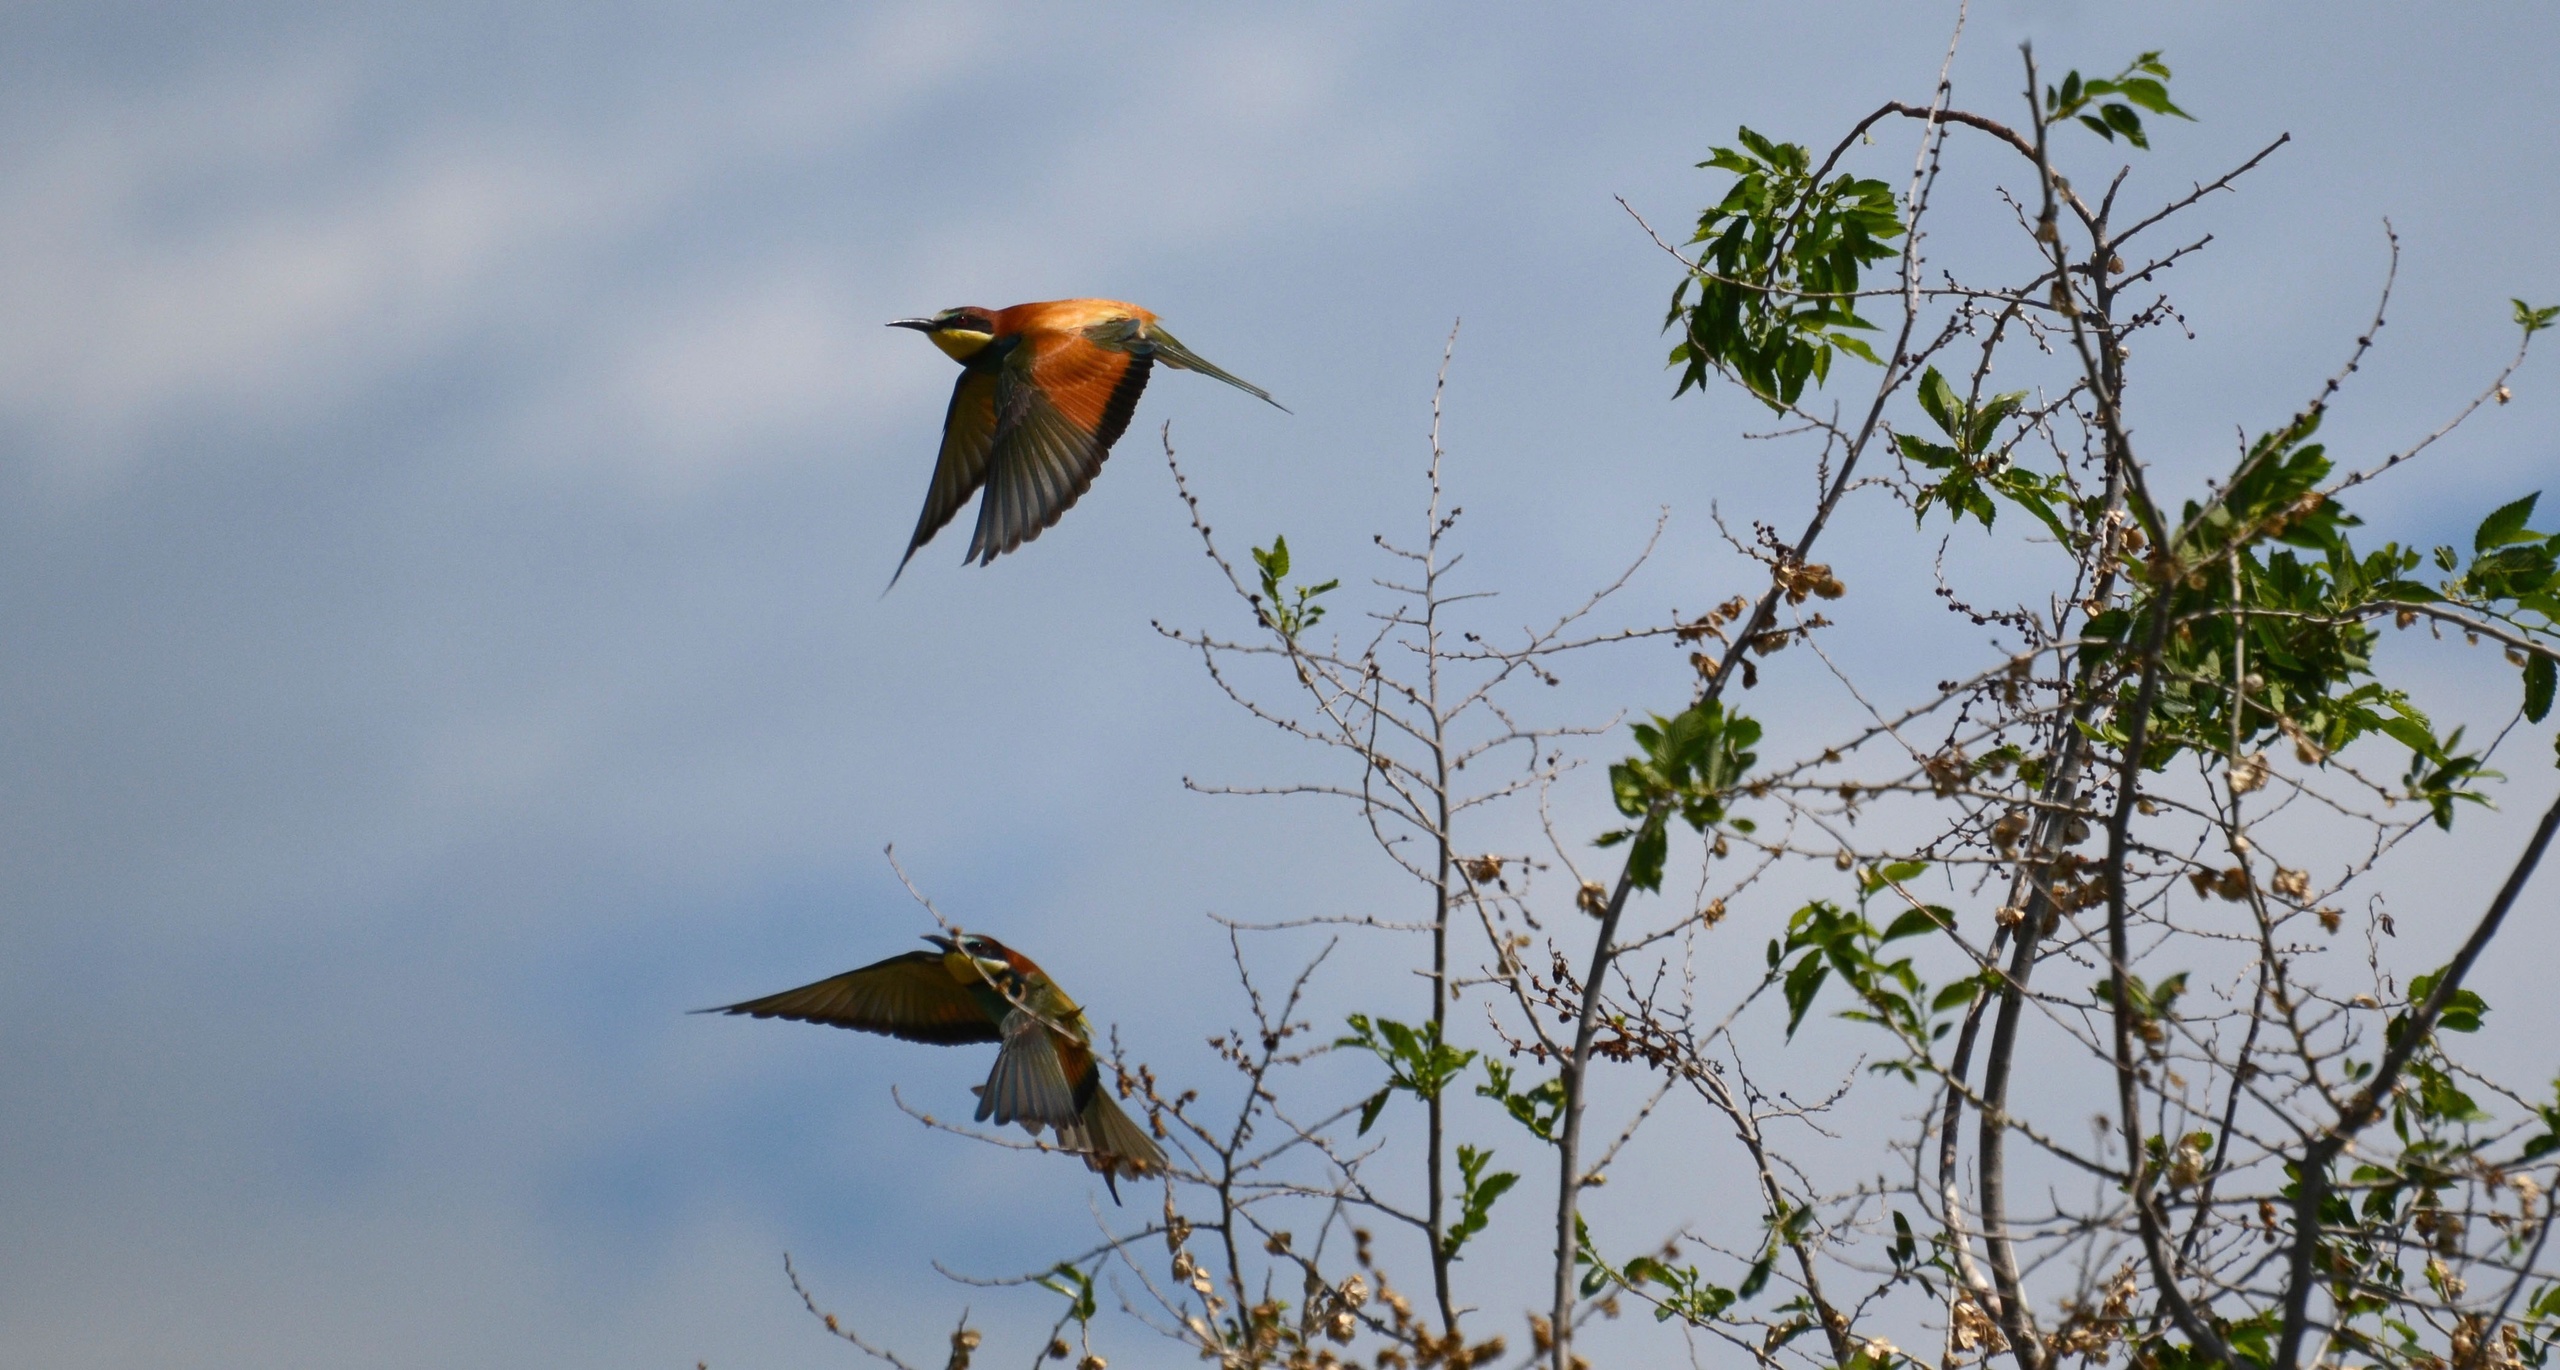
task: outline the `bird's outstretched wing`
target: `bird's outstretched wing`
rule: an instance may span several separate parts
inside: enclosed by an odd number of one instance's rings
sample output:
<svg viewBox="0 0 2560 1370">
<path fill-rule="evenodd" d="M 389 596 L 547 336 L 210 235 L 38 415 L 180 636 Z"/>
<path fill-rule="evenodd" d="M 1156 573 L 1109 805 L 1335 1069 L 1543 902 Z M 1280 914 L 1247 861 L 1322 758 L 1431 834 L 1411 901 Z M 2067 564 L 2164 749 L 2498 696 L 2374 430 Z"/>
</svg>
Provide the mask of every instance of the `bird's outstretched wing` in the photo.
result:
<svg viewBox="0 0 2560 1370">
<path fill-rule="evenodd" d="M 1003 1047 L 985 1084 L 979 1091 L 976 1119 L 1001 1125 L 1017 1122 L 1036 1134 L 1043 1125 L 1057 1128 L 1064 1134 L 1078 1125 L 1078 1111 L 1073 1091 L 1061 1065 L 1051 1029 L 1040 1015 L 1018 1008 L 1007 1014 L 1003 1026 Z"/>
<path fill-rule="evenodd" d="M 1100 346 L 1152 357 L 1173 368 L 1192 371 L 1223 381 L 1288 412 L 1268 392 L 1212 364 L 1190 350 L 1157 324 L 1134 318 L 1118 318 L 1085 329 L 1085 335 Z"/>
<path fill-rule="evenodd" d="M 994 372 L 994 436 L 977 525 L 966 557 L 983 565 L 1041 535 L 1089 488 L 1114 442 L 1124 433 L 1148 378 L 1148 356 L 1097 346 L 1076 332 L 1027 335 Z"/>
<path fill-rule="evenodd" d="M 965 367 L 954 389 L 946 417 L 941 449 L 921 513 L 909 546 L 891 580 L 892 587 L 912 556 L 939 531 L 983 484 L 997 432 L 998 371 L 991 367 Z"/>
<path fill-rule="evenodd" d="M 944 968 L 940 951 L 915 951 L 771 996 L 700 1012 L 787 1019 L 872 1032 L 920 1042 L 952 1044 L 999 1041 L 1000 1031 L 967 987 L 955 981 Z"/>
</svg>

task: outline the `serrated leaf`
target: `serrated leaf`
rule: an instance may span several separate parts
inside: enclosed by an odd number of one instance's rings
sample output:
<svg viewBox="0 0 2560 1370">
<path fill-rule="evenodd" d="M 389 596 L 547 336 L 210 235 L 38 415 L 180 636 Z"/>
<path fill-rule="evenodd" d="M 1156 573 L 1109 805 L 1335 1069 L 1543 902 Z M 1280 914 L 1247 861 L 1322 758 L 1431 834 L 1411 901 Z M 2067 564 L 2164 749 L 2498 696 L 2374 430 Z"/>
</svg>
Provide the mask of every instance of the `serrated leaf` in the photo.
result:
<svg viewBox="0 0 2560 1370">
<path fill-rule="evenodd" d="M 2538 498 L 2538 491 L 2495 509 L 2484 519 L 2475 533 L 2474 553 L 2486 553 L 2496 548 L 2518 543 L 2540 540 L 2540 535 L 2528 531 L 2527 526 Z"/>
<path fill-rule="evenodd" d="M 1907 459 L 1935 470 L 1945 470 L 1961 464 L 1961 457 L 1953 448 L 1930 442 L 1913 434 L 1896 434 L 1896 446 Z"/>
<path fill-rule="evenodd" d="M 1987 451 L 1996 435 L 1999 425 L 2020 407 L 2026 397 L 2025 392 L 2006 392 L 1989 398 L 1972 417 L 1964 442 L 1968 451 L 1979 453 Z"/>
</svg>

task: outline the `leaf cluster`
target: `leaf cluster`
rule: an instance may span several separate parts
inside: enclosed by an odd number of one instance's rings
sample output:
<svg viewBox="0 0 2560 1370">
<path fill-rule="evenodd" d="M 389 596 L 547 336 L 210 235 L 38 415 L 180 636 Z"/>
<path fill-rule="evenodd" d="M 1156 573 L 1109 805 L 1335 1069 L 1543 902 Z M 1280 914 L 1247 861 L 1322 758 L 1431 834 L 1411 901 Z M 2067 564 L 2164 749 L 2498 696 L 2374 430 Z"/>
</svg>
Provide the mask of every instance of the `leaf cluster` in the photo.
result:
<svg viewBox="0 0 2560 1370">
<path fill-rule="evenodd" d="M 1834 975 L 1849 988 L 1858 1003 L 1838 1016 L 1886 1028 L 1913 1055 L 1878 1063 L 1872 1068 L 1916 1081 L 1925 1063 L 1927 1044 L 1942 1038 L 1952 1027 L 1942 1016 L 1971 1002 L 1984 982 L 1983 975 L 1968 976 L 1934 990 L 1920 977 L 1911 957 L 1888 954 L 1890 944 L 1954 926 L 1954 913 L 1936 904 L 1908 908 L 1880 930 L 1864 915 L 1865 904 L 1873 894 L 1916 878 L 1929 868 L 1923 862 L 1907 861 L 1861 872 L 1859 909 L 1852 911 L 1824 899 L 1809 903 L 1791 915 L 1785 936 L 1768 941 L 1766 956 L 1771 972 L 1782 972 L 1781 990 L 1789 1011 L 1787 1034 L 1791 1038 Z"/>
<path fill-rule="evenodd" d="M 1292 565 L 1285 536 L 1276 536 L 1270 549 L 1254 548 L 1250 552 L 1260 572 L 1260 593 L 1252 600 L 1265 625 L 1292 641 L 1322 620 L 1327 609 L 1317 600 L 1340 586 L 1338 577 L 1314 585 L 1286 586 Z"/>
<path fill-rule="evenodd" d="M 1354 1012 L 1346 1018 L 1352 1033 L 1336 1040 L 1335 1047 L 1368 1050 L 1388 1067 L 1388 1081 L 1363 1103 L 1358 1130 L 1364 1135 L 1371 1129 L 1394 1092 L 1403 1091 L 1425 1101 L 1436 1099 L 1478 1054 L 1474 1050 L 1458 1048 L 1442 1040 L 1440 1023 L 1428 1021 L 1416 1026 Z"/>
<path fill-rule="evenodd" d="M 1873 349 L 1856 334 L 1875 327 L 1855 309 L 1863 268 L 1897 253 L 1890 243 L 1905 232 L 1895 196 L 1884 182 L 1844 174 L 1820 182 L 1803 145 L 1773 141 L 1745 126 L 1736 133 L 1740 148 L 1718 147 L 1701 166 L 1732 173 L 1736 179 L 1721 200 L 1701 214 L 1691 244 L 1703 246 L 1698 267 L 1676 287 L 1663 327 L 1682 329 L 1669 361 L 1682 372 L 1675 395 L 1704 384 L 1710 369 L 1721 369 L 1776 411 L 1799 399 L 1807 383 L 1825 380 L 1835 352 L 1877 363 Z"/>
<path fill-rule="evenodd" d="M 1445 1256 L 1454 1260 L 1463 1244 L 1484 1229 L 1495 1201 L 1515 1185 L 1520 1177 L 1515 1172 L 1502 1171 L 1486 1174 L 1485 1169 L 1494 1154 L 1492 1150 L 1461 1144 L 1455 1149 L 1461 1179 L 1458 1193 L 1460 1216 L 1447 1230 L 1442 1244 Z"/>
<path fill-rule="evenodd" d="M 2437 602 L 2449 596 L 2411 574 L 2420 567 L 2419 553 L 2394 543 L 2360 554 L 2347 533 L 2359 520 L 2319 488 L 2333 467 L 2322 445 L 2312 441 L 2321 417 L 2316 409 L 2255 441 L 2228 488 L 2215 501 L 2188 503 L 2168 550 L 2146 564 L 2126 555 L 2140 592 L 2089 621 L 2080 655 L 2082 669 L 2116 681 L 2115 712 L 2095 728 L 2112 745 L 2126 742 L 2124 722 L 2138 707 L 2136 677 L 2144 630 L 2163 611 L 2169 622 L 2142 763 L 2155 771 L 2189 750 L 2238 756 L 2273 736 L 2287 735 L 2315 760 L 2376 732 L 2400 742 L 2412 754 L 2407 789 L 2449 828 L 2455 801 L 2482 802 L 2474 784 L 2486 776 L 2478 757 L 2460 750 L 2462 729 L 2441 736 L 2405 692 L 2378 679 L 2372 657 L 2379 634 L 2370 621 L 2405 604 Z M 2549 594 L 2550 556 L 2539 546 L 2500 553 L 2479 583 L 2513 598 L 2528 579 L 2536 593 Z M 2458 563 L 2448 548 L 2438 558 L 2446 570 Z"/>
<path fill-rule="evenodd" d="M 2541 534 L 2528 527 L 2540 492 L 2534 492 L 2492 511 L 2475 530 L 2472 562 L 2440 587 L 2443 600 L 2480 610 L 2486 615 L 2546 640 L 2560 632 L 2560 534 Z M 2523 711 L 2527 719 L 2538 724 L 2549 715 L 2560 676 L 2550 655 L 2531 653 L 2522 661 Z M 2448 548 L 2438 548 L 2437 565 L 2449 571 L 2460 559 Z"/>
<path fill-rule="evenodd" d="M 1512 1118 L 1542 1140 L 1553 1141 L 1565 1108 L 1565 1091 L 1561 1077 L 1553 1077 L 1525 1089 L 1515 1088 L 1517 1074 L 1505 1063 L 1488 1058 L 1484 1062 L 1488 1080 L 1477 1087 L 1476 1095 L 1498 1101 Z"/>
<path fill-rule="evenodd" d="M 2048 124 L 2072 118 L 2110 142 L 2120 135 L 2133 146 L 2147 150 L 2150 146 L 2137 109 L 2193 121 L 2191 116 L 2170 101 L 2166 86 L 2171 74 L 2157 50 L 2141 54 L 2115 77 L 2084 80 L 2074 69 L 2057 85 L 2049 85 L 2045 92 L 2045 117 Z"/>
<path fill-rule="evenodd" d="M 1675 815 L 1695 832 L 1726 821 L 1726 805 L 1735 786 L 1757 759 L 1751 750 L 1763 734 L 1760 723 L 1744 715 L 1727 713 L 1717 700 L 1698 703 L 1669 719 L 1657 716 L 1632 728 L 1639 752 L 1609 768 L 1613 801 L 1621 814 L 1639 821 L 1633 826 L 1602 833 L 1596 845 L 1607 847 L 1632 840 L 1626 877 L 1634 888 L 1658 892 L 1667 853 L 1668 818 Z M 1743 833 L 1753 830 L 1749 819 L 1735 818 L 1731 824 Z"/>
<path fill-rule="evenodd" d="M 2023 390 L 1974 399 L 1960 396 L 1934 366 L 1926 370 L 1916 391 L 1921 408 L 1949 441 L 1941 443 L 1908 433 L 1895 434 L 1896 447 L 1906 461 L 1941 474 L 1937 481 L 1924 487 L 1914 502 L 1915 519 L 1924 523 L 1931 506 L 1943 507 L 1954 522 L 1974 516 L 1987 531 L 1993 527 L 1998 506 L 1995 496 L 2035 516 L 2066 546 L 2076 545 L 2061 516 L 2069 510 L 2070 489 L 2060 475 L 2035 473 L 2016 466 L 2008 445 L 1995 446 L 2000 426 L 2016 414 L 2026 397 Z"/>
</svg>

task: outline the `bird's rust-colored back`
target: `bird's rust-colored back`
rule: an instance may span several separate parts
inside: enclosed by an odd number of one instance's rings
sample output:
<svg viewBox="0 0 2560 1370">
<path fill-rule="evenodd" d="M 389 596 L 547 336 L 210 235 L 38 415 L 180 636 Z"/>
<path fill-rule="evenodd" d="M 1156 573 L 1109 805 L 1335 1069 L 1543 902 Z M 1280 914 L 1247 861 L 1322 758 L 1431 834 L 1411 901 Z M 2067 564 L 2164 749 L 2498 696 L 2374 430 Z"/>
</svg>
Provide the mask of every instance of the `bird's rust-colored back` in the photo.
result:
<svg viewBox="0 0 2560 1370">
<path fill-rule="evenodd" d="M 1156 316 L 1142 307 L 1098 298 L 1020 304 L 995 313 L 997 337 L 1018 336 L 1030 357 L 1029 377 L 1042 395 L 1080 432 L 1091 435 L 1098 448 L 1107 450 L 1125 428 L 1143 383 L 1145 360 L 1130 351 L 1103 347 L 1086 338 L 1083 330 L 1098 324 L 1134 319 L 1143 331 L 1153 328 Z M 1139 369 L 1136 385 L 1127 384 L 1133 366 Z"/>
<path fill-rule="evenodd" d="M 1007 965 L 1026 980 L 1047 980 L 1046 972 L 1027 956 L 1009 946 L 989 938 L 983 939 L 1000 951 Z"/>
<path fill-rule="evenodd" d="M 1139 320 L 1152 330 L 1158 317 L 1142 307 L 1125 302 L 1095 298 L 1082 298 L 1019 304 L 992 312 L 997 337 L 1038 331 L 1077 332 L 1092 325 L 1130 318 Z"/>
</svg>

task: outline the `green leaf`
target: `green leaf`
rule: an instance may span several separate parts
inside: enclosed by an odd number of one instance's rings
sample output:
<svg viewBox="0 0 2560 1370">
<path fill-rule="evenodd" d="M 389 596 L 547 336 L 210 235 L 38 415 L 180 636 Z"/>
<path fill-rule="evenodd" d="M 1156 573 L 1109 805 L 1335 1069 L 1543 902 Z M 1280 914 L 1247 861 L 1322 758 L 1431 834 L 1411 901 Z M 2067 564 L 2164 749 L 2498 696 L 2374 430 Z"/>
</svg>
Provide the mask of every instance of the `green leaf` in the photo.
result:
<svg viewBox="0 0 2560 1370">
<path fill-rule="evenodd" d="M 1979 453 L 1989 450 L 1996 435 L 1998 426 L 2020 408 L 2026 397 L 2026 392 L 2009 392 L 1995 395 L 1985 402 L 1973 416 L 1963 440 L 1967 451 Z"/>
<path fill-rule="evenodd" d="M 1633 887 L 1650 892 L 1659 892 L 1666 864 L 1668 835 L 1661 821 L 1656 819 L 1642 826 L 1637 832 L 1627 859 L 1628 880 Z"/>
<path fill-rule="evenodd" d="M 2542 537 L 2526 529 L 2540 492 L 2535 492 L 2495 509 L 2483 520 L 2475 534 L 2474 545 L 2475 553 L 2486 553 L 2496 548 L 2522 542 L 2539 541 Z"/>
<path fill-rule="evenodd" d="M 2523 711 L 2529 722 L 2540 723 L 2549 715 L 2554 698 L 2556 678 L 2560 678 L 2560 671 L 2550 657 L 2536 654 L 2529 657 L 2523 670 L 2524 696 Z"/>
<path fill-rule="evenodd" d="M 2151 112 L 2192 120 L 2191 116 L 2170 101 L 2165 86 L 2158 80 L 2142 77 L 2129 77 L 2116 83 L 2117 91 L 2127 99 Z"/>
<path fill-rule="evenodd" d="M 1073 1264 L 1062 1262 L 1043 1275 L 1036 1278 L 1035 1283 L 1069 1299 L 1068 1316 L 1080 1324 L 1090 1322 L 1099 1310 L 1091 1276 Z"/>
<path fill-rule="evenodd" d="M 1947 1012 L 1957 1008 L 1968 1006 L 1975 997 L 1984 981 L 1982 976 L 1972 976 L 1958 981 L 1940 990 L 1932 1002 L 1931 1011 L 1933 1015 Z"/>
<path fill-rule="evenodd" d="M 2101 113 L 2107 126 L 2124 135 L 2128 142 L 2139 148 L 2148 149 L 2148 143 L 2138 115 L 2128 104 L 2110 103 L 2101 107 Z"/>
<path fill-rule="evenodd" d="M 1961 443 L 1965 437 L 1965 427 L 1961 418 L 1961 403 L 1944 377 L 1935 367 L 1926 370 L 1917 391 L 1917 398 L 1924 411 L 1940 429 Z"/>
<path fill-rule="evenodd" d="M 1466 1241 L 1485 1229 L 1494 1203 L 1517 1183 L 1520 1177 L 1513 1172 L 1482 1173 L 1493 1155 L 1492 1150 L 1461 1144 L 1457 1149 L 1460 1178 L 1460 1214 L 1444 1235 L 1443 1253 L 1453 1260 Z M 1605 1283 L 1605 1268 L 1601 1273 Z"/>
<path fill-rule="evenodd" d="M 1890 886 L 1915 879 L 1928 869 L 1928 862 L 1907 860 L 1885 864 L 1881 867 L 1860 867 L 1857 874 L 1861 899 L 1868 897 Z"/>
<path fill-rule="evenodd" d="M 1439 1024 L 1428 1022 L 1416 1026 L 1356 1013 L 1347 1016 L 1352 1033 L 1336 1040 L 1335 1047 L 1367 1049 L 1388 1067 L 1388 1082 L 1363 1103 L 1358 1131 L 1364 1134 L 1372 1128 L 1393 1092 L 1402 1091 L 1424 1100 L 1434 1099 L 1476 1058 L 1477 1052 L 1452 1046 L 1441 1041 Z"/>
<path fill-rule="evenodd" d="M 1821 957 L 1809 955 L 1800 959 L 1789 971 L 1783 982 L 1783 994 L 1789 1009 L 1787 1035 L 1790 1039 L 1811 1007 L 1822 984 L 1829 974 L 1829 966 Z"/>
<path fill-rule="evenodd" d="M 2519 299 L 2512 299 L 2515 321 L 2522 327 L 2528 336 L 2534 333 L 2553 326 L 2554 320 L 2560 318 L 2560 305 L 2536 308 Z"/>
<path fill-rule="evenodd" d="M 1906 459 L 1935 470 L 1945 470 L 1963 465 L 1963 457 L 1953 448 L 1929 442 L 1913 434 L 1896 434 L 1896 446 Z"/>
<path fill-rule="evenodd" d="M 2433 759 L 2442 756 L 2441 748 L 2422 718 L 2412 719 L 2400 714 L 2381 717 L 2378 724 L 2379 728 L 2421 758 Z"/>
<path fill-rule="evenodd" d="M 2478 1031 L 2489 1006 L 2481 996 L 2469 989 L 2457 989 L 2448 999 L 2445 1007 L 2438 1019 L 2438 1026 L 2443 1030 L 2468 1033 Z M 2408 1000 L 2413 1009 L 2422 1004 L 2434 994 L 2441 978 L 2442 971 L 2413 976 L 2408 985 Z"/>
<path fill-rule="evenodd" d="M 1776 1260 L 1777 1249 L 1774 1240 L 1767 1252 L 1752 1265 L 1737 1288 L 1738 1297 L 1746 1299 L 1754 1297 L 1766 1286 Z"/>
<path fill-rule="evenodd" d="M 1542 1140 L 1553 1141 L 1564 1110 L 1564 1092 L 1561 1078 L 1551 1078 L 1525 1090 L 1514 1089 L 1515 1073 L 1506 1063 L 1488 1058 L 1483 1061 L 1488 1080 L 1475 1089 L 1477 1096 L 1492 1099 L 1502 1104 L 1508 1114 Z"/>
</svg>

